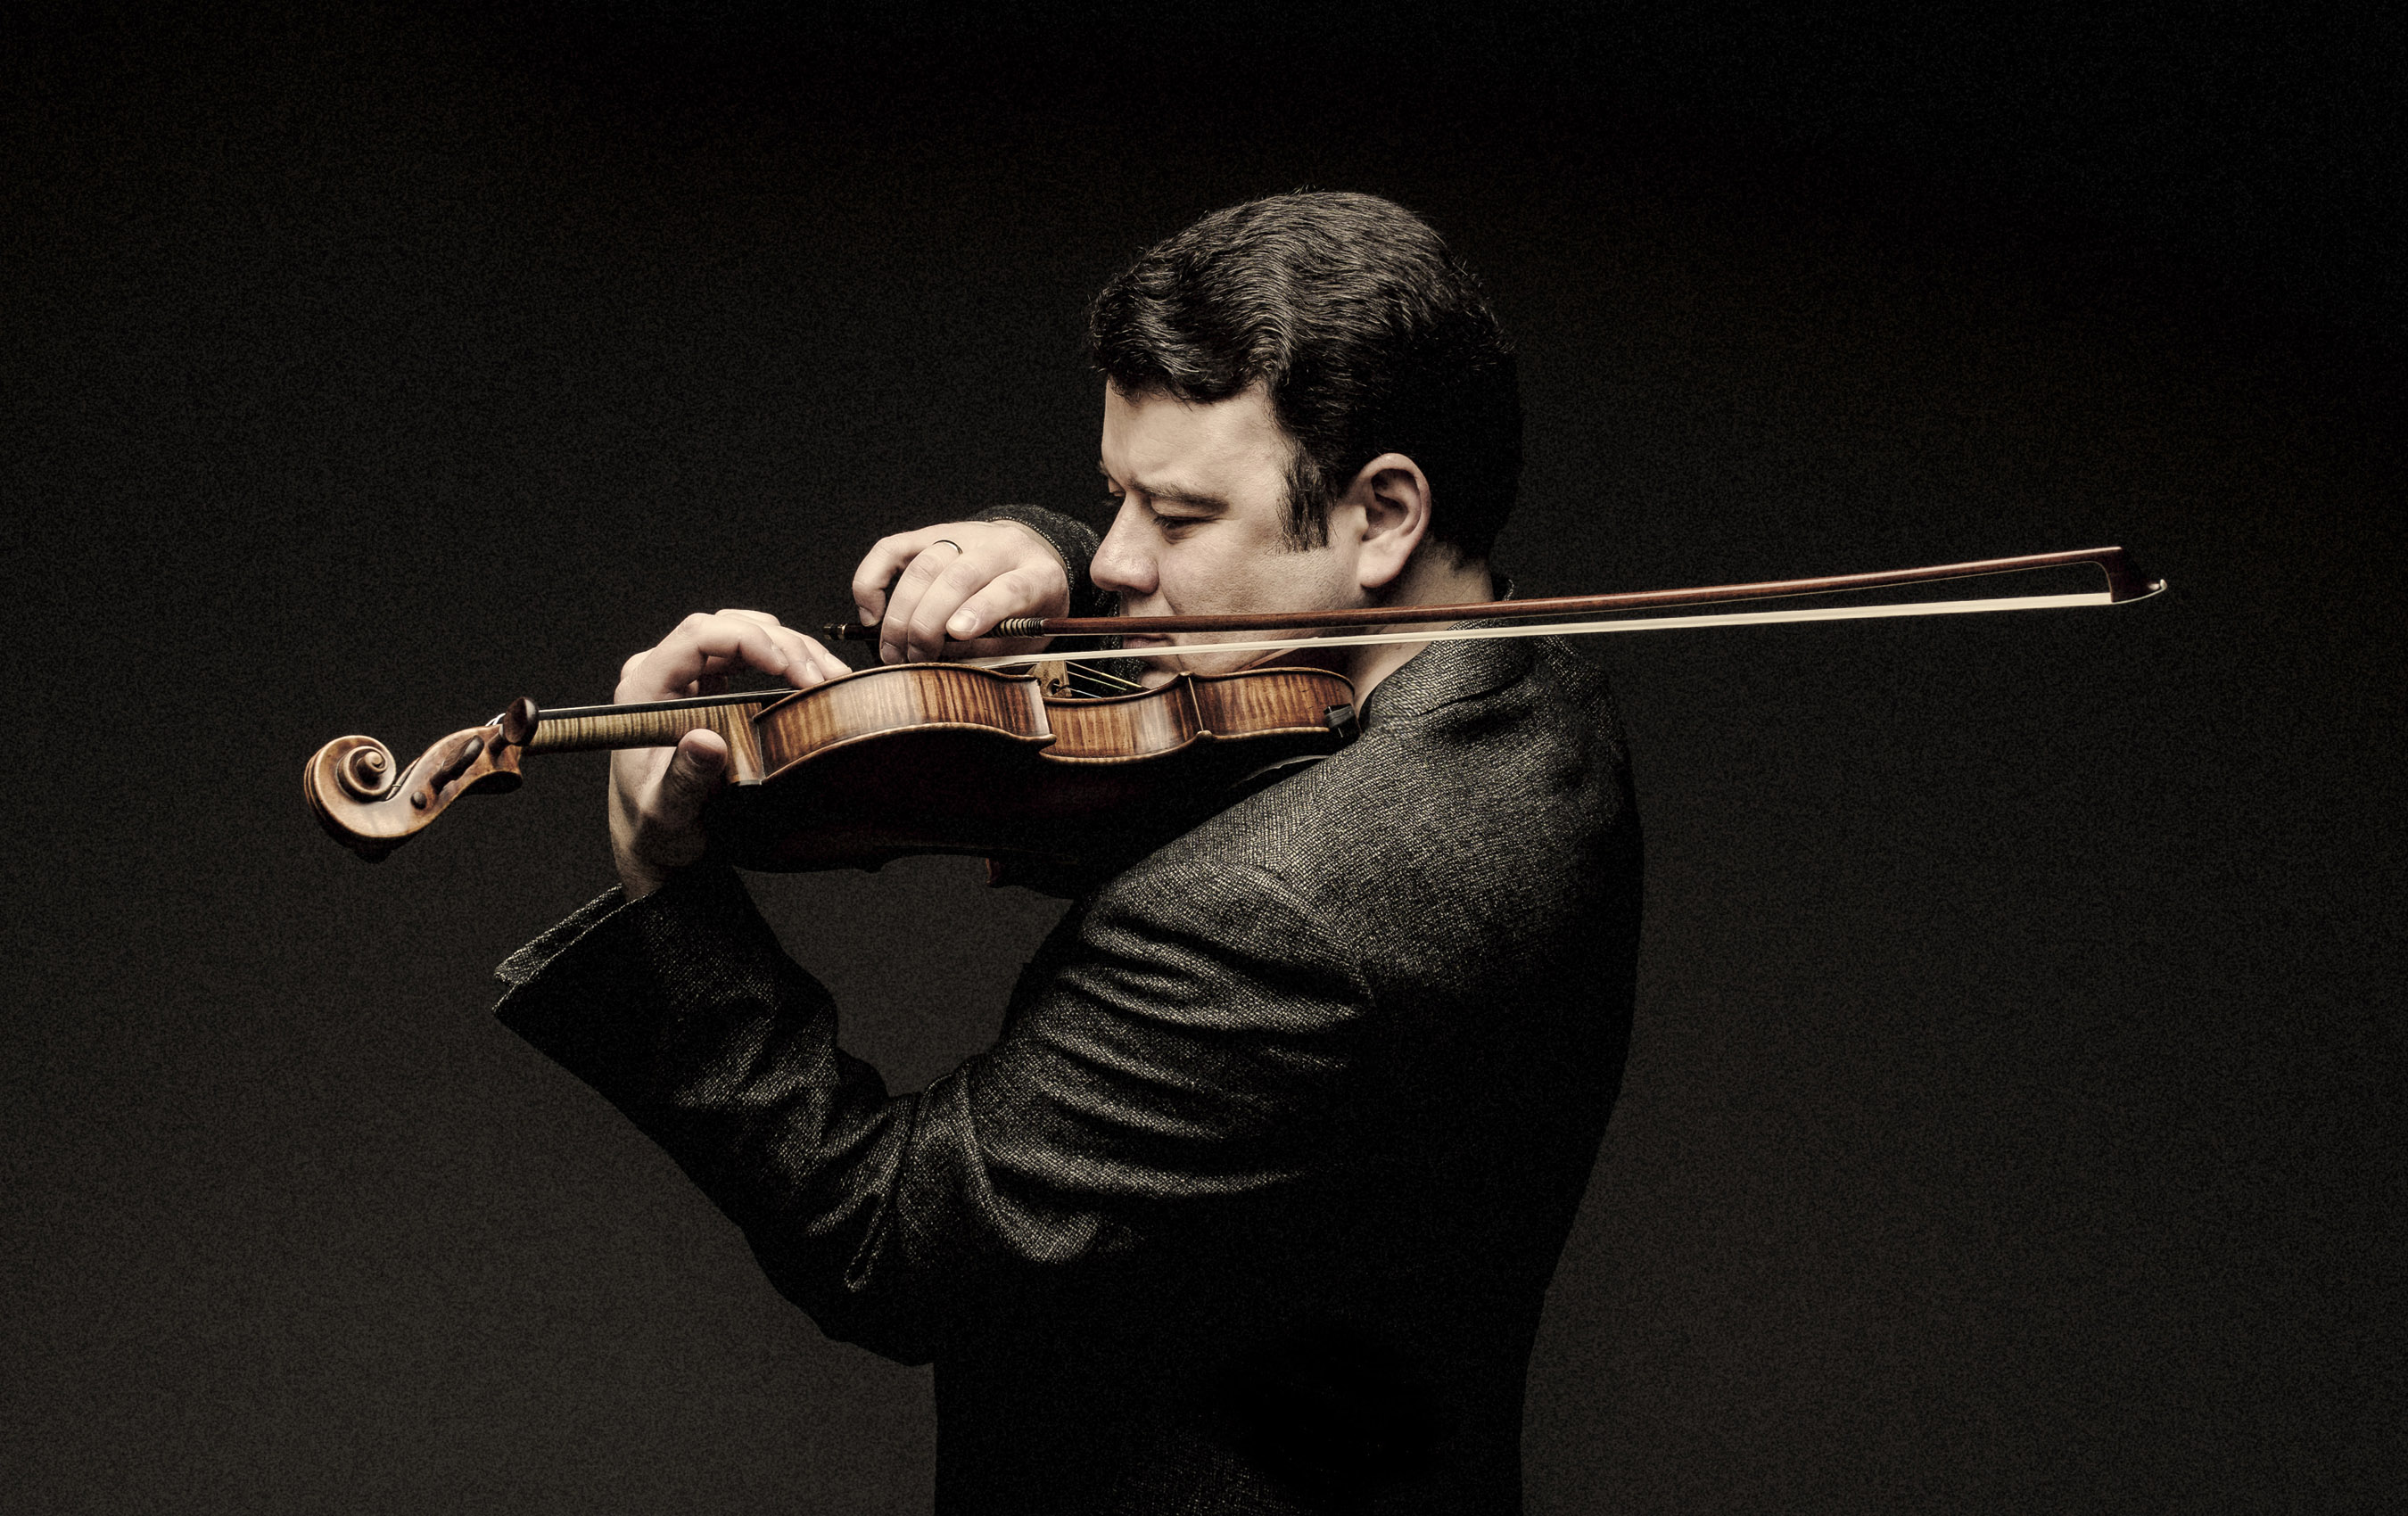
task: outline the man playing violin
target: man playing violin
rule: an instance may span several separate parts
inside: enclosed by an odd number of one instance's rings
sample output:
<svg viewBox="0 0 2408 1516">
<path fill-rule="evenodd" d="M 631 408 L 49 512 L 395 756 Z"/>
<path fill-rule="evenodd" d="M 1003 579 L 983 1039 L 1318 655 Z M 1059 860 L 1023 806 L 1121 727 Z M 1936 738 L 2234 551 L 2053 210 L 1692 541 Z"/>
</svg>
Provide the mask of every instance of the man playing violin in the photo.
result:
<svg viewBox="0 0 2408 1516">
<path fill-rule="evenodd" d="M 861 562 L 853 594 L 886 663 L 1036 651 L 989 636 L 1005 617 L 1118 614 L 1138 680 L 1310 660 L 1354 681 L 1361 735 L 1321 763 L 1240 795 L 1157 847 L 1097 871 L 1019 979 L 996 1043 L 920 1094 L 889 1096 L 876 1072 L 841 1052 L 828 994 L 781 951 L 734 873 L 709 857 L 699 820 L 727 761 L 715 733 L 614 756 L 609 816 L 621 884 L 506 963 L 502 1019 L 624 1110 L 741 1226 L 770 1280 L 832 1336 L 937 1369 L 939 1509 L 953 1511 L 1518 1510 L 1523 1382 L 1544 1294 L 1616 1095 L 1628 1026 L 1639 908 L 1639 843 L 1623 747 L 1603 677 L 1551 639 L 1327 647 L 1314 655 L 1214 651 L 1229 635 L 1143 633 L 1154 615 L 1464 604 L 1497 594 L 1486 559 L 1518 483 L 1521 416 L 1512 355 L 1476 282 L 1418 218 L 1371 196 L 1299 193 L 1224 209 L 1154 249 L 1098 295 L 1090 350 L 1105 379 L 1100 469 L 1117 508 L 1105 536 L 1039 508 L 1013 506 L 884 538 Z M 624 666 L 620 701 L 670 699 L 742 665 L 806 686 L 847 672 L 828 649 L 758 611 L 695 615 Z"/>
</svg>

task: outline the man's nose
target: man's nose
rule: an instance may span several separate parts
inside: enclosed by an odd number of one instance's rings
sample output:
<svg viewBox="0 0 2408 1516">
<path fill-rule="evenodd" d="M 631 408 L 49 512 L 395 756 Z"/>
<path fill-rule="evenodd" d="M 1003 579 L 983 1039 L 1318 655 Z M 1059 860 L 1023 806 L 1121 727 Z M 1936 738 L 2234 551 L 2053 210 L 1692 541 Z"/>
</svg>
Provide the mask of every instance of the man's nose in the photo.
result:
<svg viewBox="0 0 2408 1516">
<path fill-rule="evenodd" d="M 1125 501 L 1091 562 L 1090 578 L 1098 589 L 1124 594 L 1146 595 L 1155 589 L 1155 570 L 1152 556 L 1141 540 L 1133 504 Z"/>
</svg>

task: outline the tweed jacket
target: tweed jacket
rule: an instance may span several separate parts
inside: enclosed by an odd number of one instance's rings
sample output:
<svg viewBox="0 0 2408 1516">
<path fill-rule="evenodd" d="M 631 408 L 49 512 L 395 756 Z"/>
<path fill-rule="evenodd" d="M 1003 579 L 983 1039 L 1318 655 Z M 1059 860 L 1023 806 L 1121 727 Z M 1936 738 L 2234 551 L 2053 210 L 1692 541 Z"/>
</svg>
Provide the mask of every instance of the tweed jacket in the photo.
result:
<svg viewBox="0 0 2408 1516">
<path fill-rule="evenodd" d="M 831 1336 L 937 1369 L 939 1511 L 1517 1511 L 1523 1383 L 1544 1294 L 1616 1096 L 1628 1029 L 1640 900 L 1640 844 L 1624 751 L 1604 678 L 1557 641 L 1434 644 L 1378 685 L 1348 748 L 1214 814 L 1078 898 L 1018 979 L 996 1043 L 920 1093 L 890 1096 L 875 1070 L 842 1052 L 830 995 L 781 951 L 733 871 L 704 864 L 632 905 L 611 891 L 505 963 L 501 1020 L 624 1111 L 739 1225 L 770 1280 Z"/>
</svg>

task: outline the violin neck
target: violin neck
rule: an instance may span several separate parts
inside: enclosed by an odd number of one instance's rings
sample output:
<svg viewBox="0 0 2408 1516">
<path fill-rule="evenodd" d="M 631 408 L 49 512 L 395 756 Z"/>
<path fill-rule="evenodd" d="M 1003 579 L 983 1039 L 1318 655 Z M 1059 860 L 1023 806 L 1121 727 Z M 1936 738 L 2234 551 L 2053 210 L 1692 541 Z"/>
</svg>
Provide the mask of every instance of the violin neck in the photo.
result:
<svg viewBox="0 0 2408 1516">
<path fill-rule="evenodd" d="M 729 779 L 739 784 L 759 783 L 764 776 L 752 719 L 768 697 L 758 694 L 631 707 L 605 707 L 542 712 L 536 729 L 523 748 L 529 754 L 675 746 L 688 731 L 708 727 L 722 736 L 730 754 Z"/>
</svg>

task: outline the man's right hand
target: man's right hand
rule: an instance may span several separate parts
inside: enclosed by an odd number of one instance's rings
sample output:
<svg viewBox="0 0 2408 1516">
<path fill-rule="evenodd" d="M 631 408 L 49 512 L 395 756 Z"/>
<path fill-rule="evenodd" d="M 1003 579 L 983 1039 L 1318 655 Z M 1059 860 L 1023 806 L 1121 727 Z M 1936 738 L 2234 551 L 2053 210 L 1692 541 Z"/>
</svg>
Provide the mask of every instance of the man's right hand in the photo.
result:
<svg viewBox="0 0 2408 1516">
<path fill-rule="evenodd" d="M 1047 638 L 1003 639 L 981 636 L 1007 616 L 1066 616 L 1069 608 L 1070 580 L 1064 561 L 1052 544 L 1033 528 L 1010 521 L 947 522 L 882 538 L 872 548 L 853 575 L 853 591 L 863 625 L 881 625 L 880 658 L 884 663 L 1004 655 L 1042 651 Z"/>
</svg>

